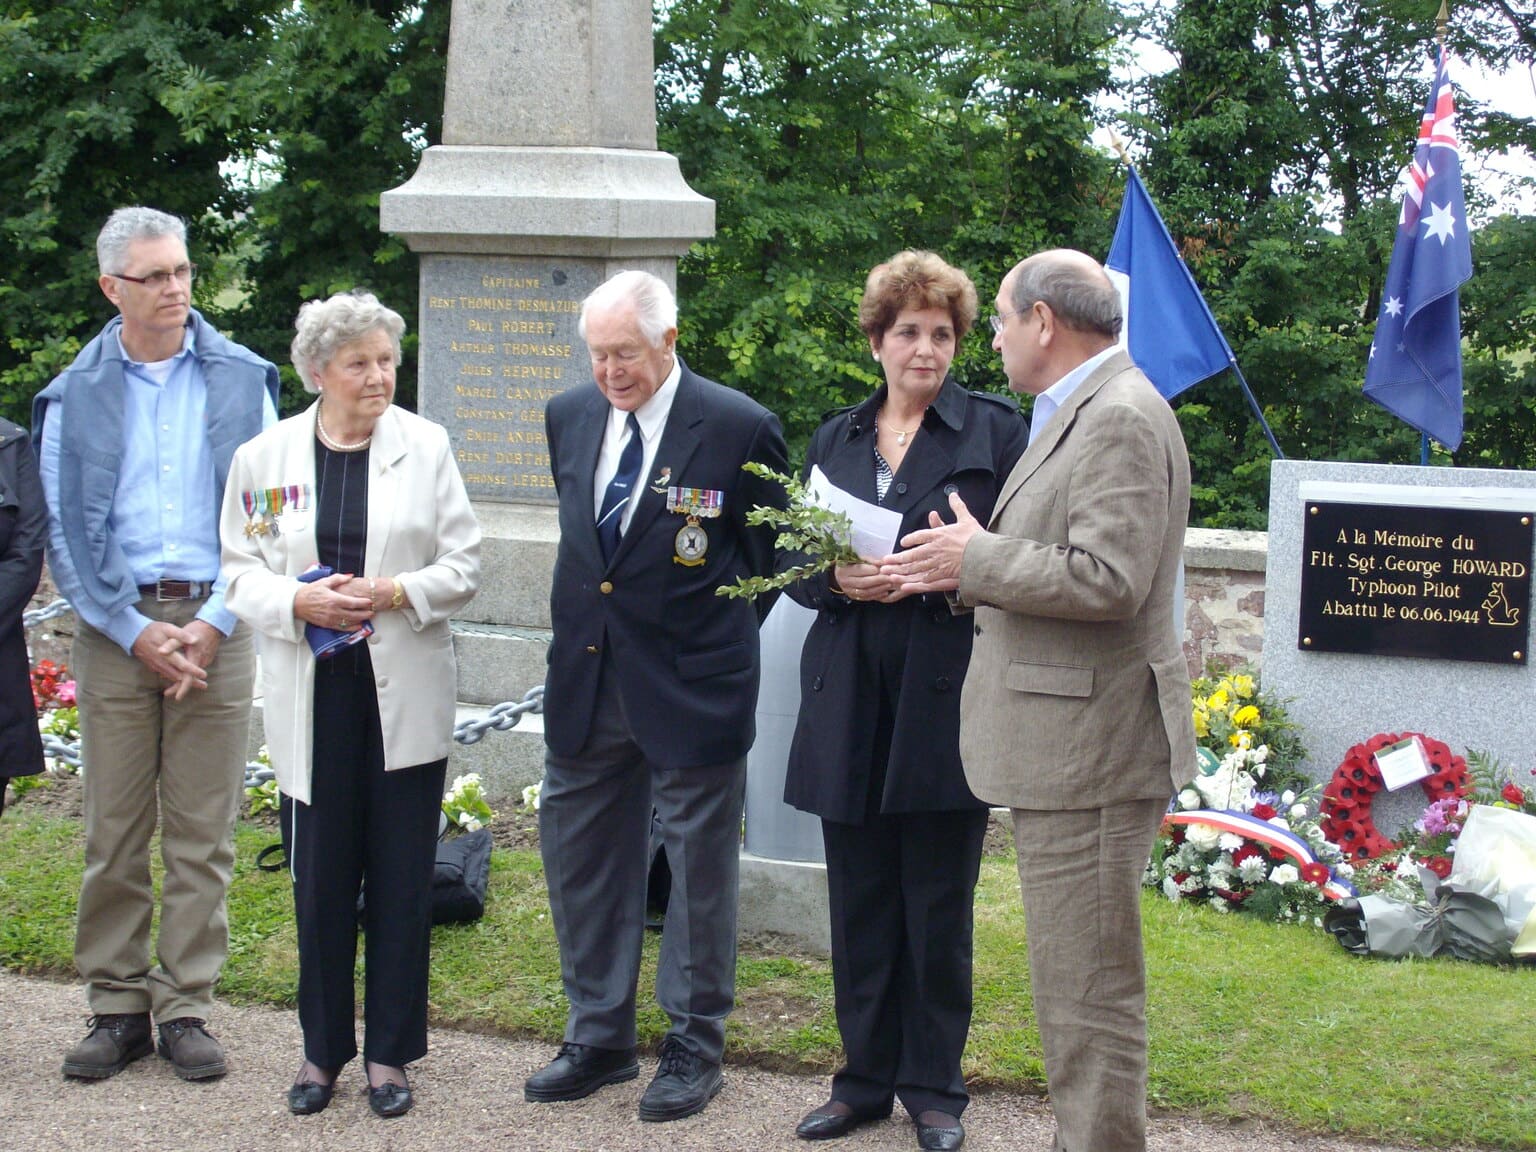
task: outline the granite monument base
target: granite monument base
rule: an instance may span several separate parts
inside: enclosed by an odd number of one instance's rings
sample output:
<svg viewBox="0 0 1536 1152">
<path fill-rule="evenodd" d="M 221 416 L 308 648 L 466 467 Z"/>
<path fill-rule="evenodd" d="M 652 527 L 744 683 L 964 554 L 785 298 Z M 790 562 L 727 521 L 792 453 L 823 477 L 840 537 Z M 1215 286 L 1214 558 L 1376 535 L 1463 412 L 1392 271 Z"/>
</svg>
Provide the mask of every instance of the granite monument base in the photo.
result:
<svg viewBox="0 0 1536 1152">
<path fill-rule="evenodd" d="M 1427 653 L 1437 644 L 1464 656 L 1474 637 L 1497 640 L 1514 634 L 1510 624 L 1492 624 L 1485 604 L 1495 583 L 1513 584 L 1515 568 L 1530 569 L 1533 556 L 1487 556 L 1487 547 L 1468 537 L 1458 549 L 1455 533 L 1369 528 L 1340 530 L 1304 549 L 1308 518 L 1329 501 L 1366 507 L 1488 510 L 1536 514 L 1536 473 L 1278 460 L 1272 466 L 1262 667 L 1264 689 L 1282 700 L 1301 730 L 1312 778 L 1326 783 L 1351 747 L 1378 733 L 1419 732 L 1445 742 L 1456 755 L 1477 748 L 1507 762 L 1526 762 L 1536 741 L 1536 710 L 1530 706 L 1536 686 L 1526 653 L 1513 641 L 1503 646 L 1498 662 L 1357 651 L 1317 650 L 1340 637 L 1312 636 L 1316 628 L 1344 630 L 1387 613 L 1411 615 Z M 1421 788 L 1411 785 L 1377 797 L 1373 816 L 1384 834 L 1392 835 L 1419 816 L 1426 804 Z M 1352 571 L 1339 595 L 1303 628 L 1304 583 Z M 1520 603 L 1498 611 L 1498 620 L 1530 615 L 1529 592 Z"/>
</svg>

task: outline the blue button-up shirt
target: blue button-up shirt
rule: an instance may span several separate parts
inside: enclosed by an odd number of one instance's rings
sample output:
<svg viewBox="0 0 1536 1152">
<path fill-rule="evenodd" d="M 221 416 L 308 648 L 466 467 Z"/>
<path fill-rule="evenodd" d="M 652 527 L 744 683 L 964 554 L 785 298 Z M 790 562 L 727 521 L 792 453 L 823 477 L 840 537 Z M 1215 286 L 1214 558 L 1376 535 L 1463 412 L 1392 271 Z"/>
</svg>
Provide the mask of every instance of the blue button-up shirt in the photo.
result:
<svg viewBox="0 0 1536 1152">
<path fill-rule="evenodd" d="M 1119 345 L 1113 345 L 1102 350 L 1069 372 L 1036 397 L 1032 413 L 1028 444 L 1033 444 L 1058 410 L 1098 367 L 1115 353 L 1122 350 Z"/>
<path fill-rule="evenodd" d="M 109 526 L 140 586 L 164 578 L 213 582 L 213 589 L 196 616 L 228 636 L 238 621 L 224 607 L 224 580 L 220 571 L 219 513 L 215 497 L 214 463 L 205 429 L 206 382 L 195 352 L 195 337 L 189 328 L 182 351 L 169 360 L 151 364 L 132 361 L 122 349 L 125 389 L 123 454 Z M 40 466 L 50 511 L 50 566 L 57 587 L 83 620 L 128 651 L 150 621 L 133 604 L 111 616 L 84 594 L 63 535 L 57 502 L 63 403 L 51 402 L 44 424 Z M 264 395 L 264 428 L 278 420 L 269 395 Z"/>
</svg>

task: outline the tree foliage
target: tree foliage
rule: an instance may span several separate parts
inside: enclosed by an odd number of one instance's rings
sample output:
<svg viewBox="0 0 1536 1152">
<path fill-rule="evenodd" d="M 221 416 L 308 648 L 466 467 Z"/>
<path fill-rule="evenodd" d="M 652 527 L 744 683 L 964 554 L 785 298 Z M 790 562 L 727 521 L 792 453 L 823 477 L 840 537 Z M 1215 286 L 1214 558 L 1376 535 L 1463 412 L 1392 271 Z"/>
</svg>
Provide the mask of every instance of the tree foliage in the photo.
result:
<svg viewBox="0 0 1536 1152">
<path fill-rule="evenodd" d="M 1124 183 L 1117 162 L 1089 140 L 1096 126 L 1117 125 L 1289 456 L 1406 462 L 1417 458 L 1417 437 L 1359 391 L 1397 213 L 1396 176 L 1410 156 L 1434 54 L 1431 0 L 927 0 L 670 0 L 657 6 L 655 43 L 660 146 L 677 154 L 691 185 L 717 202 L 717 236 L 695 247 L 679 268 L 684 350 L 695 368 L 742 388 L 777 410 L 797 446 L 829 408 L 863 398 L 881 379 L 855 317 L 866 271 L 904 246 L 930 248 L 972 274 L 986 313 L 1003 272 L 1022 255 L 1052 245 L 1106 253 Z M 0 411 L 25 420 L 29 399 L 111 312 L 96 287 L 91 239 L 113 206 L 150 202 L 190 219 L 200 308 L 281 364 L 301 301 L 364 284 L 414 322 L 418 307 L 417 266 L 398 239 L 378 232 L 378 194 L 409 179 L 421 150 L 440 137 L 449 0 L 0 0 Z M 1491 214 L 1482 154 L 1536 151 L 1536 122 L 1458 97 L 1468 206 L 1478 215 L 1472 281 L 1462 290 L 1467 440 L 1450 464 L 1536 467 L 1536 285 L 1536 216 Z M 1214 526 L 1264 525 L 1270 451 L 1233 380 L 1221 376 L 1183 394 L 1177 407 L 1194 462 L 1196 519 Z M 1449 39 L 1460 59 L 1498 69 L 1536 64 L 1536 18 L 1508 0 L 1458 0 Z M 953 370 L 970 387 L 1005 386 L 983 327 L 967 338 Z M 1122 80 L 1133 36 L 1166 52 L 1172 67 L 1128 88 Z M 413 397 L 409 356 L 400 396 Z"/>
<path fill-rule="evenodd" d="M 198 295 L 209 299 L 219 287 L 218 261 L 235 247 L 246 197 L 220 170 L 227 158 L 253 150 L 264 132 L 250 102 L 268 41 L 268 19 L 278 0 L 164 0 L 106 5 L 99 0 L 4 1 L 0 6 L 0 348 L 0 412 L 26 423 L 32 395 L 68 362 L 113 310 L 98 288 L 93 238 L 114 206 L 145 202 L 197 222 L 190 243 L 192 258 L 210 274 Z"/>
<path fill-rule="evenodd" d="M 295 314 L 303 302 L 360 286 L 370 289 L 407 320 L 406 357 L 397 382 L 398 399 L 415 406 L 414 348 L 419 296 L 418 265 L 400 238 L 379 231 L 379 194 L 403 183 L 414 173 L 421 150 L 440 139 L 450 0 L 308 0 L 283 12 L 274 23 L 274 45 L 265 100 L 267 137 L 263 184 L 255 196 L 249 223 L 254 249 L 245 267 L 250 292 L 234 321 L 243 340 L 284 368 L 286 395 L 296 404 L 300 386 L 287 361 Z"/>
<path fill-rule="evenodd" d="M 883 0 L 853 8 L 842 0 L 682 1 L 669 7 L 657 35 L 661 146 L 678 154 L 692 187 L 717 201 L 717 236 L 697 246 L 678 270 L 685 325 L 682 345 L 696 368 L 741 386 L 780 413 L 793 444 L 801 444 L 828 408 L 864 397 L 880 380 L 857 324 L 856 307 L 868 269 L 904 247 L 932 248 L 971 273 L 986 304 L 1015 255 L 1052 242 L 1102 246 L 1107 237 L 1103 199 L 1114 178 L 1108 160 L 1086 148 L 1093 97 L 1107 81 L 1116 22 L 1108 4 L 911 5 Z M 954 371 L 972 385 L 1000 385 L 1000 374 L 980 335 L 972 335 Z"/>
</svg>

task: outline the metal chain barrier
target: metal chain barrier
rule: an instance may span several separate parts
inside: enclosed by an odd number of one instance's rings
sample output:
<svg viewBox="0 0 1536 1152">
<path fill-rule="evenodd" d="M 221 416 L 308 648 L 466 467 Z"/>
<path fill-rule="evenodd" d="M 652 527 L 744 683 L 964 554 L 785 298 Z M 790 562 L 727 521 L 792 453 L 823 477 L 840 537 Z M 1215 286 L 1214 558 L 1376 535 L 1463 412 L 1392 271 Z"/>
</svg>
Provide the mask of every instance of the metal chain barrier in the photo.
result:
<svg viewBox="0 0 1536 1152">
<path fill-rule="evenodd" d="M 471 745 L 479 742 L 488 730 L 507 731 L 513 729 L 526 714 L 543 712 L 544 686 L 540 685 L 528 691 L 519 702 L 505 701 L 494 705 L 483 718 L 465 720 L 455 726 L 453 739 L 460 744 Z"/>
<path fill-rule="evenodd" d="M 72 613 L 72 609 L 66 600 L 60 598 L 40 609 L 23 612 L 23 621 L 24 629 L 30 629 L 48 620 L 67 615 Z"/>
<path fill-rule="evenodd" d="M 453 741 L 466 746 L 478 743 L 488 731 L 509 731 L 516 727 L 524 715 L 543 713 L 544 685 L 529 690 L 519 701 L 505 701 L 492 706 L 485 716 L 460 721 L 453 730 Z M 81 761 L 78 741 L 67 742 L 52 734 L 43 734 L 44 755 L 80 771 Z M 48 620 L 69 614 L 73 611 L 67 601 L 61 598 L 40 609 L 23 613 L 24 629 L 30 629 Z M 252 761 L 245 766 L 244 787 L 251 788 L 276 777 L 271 766 Z"/>
</svg>

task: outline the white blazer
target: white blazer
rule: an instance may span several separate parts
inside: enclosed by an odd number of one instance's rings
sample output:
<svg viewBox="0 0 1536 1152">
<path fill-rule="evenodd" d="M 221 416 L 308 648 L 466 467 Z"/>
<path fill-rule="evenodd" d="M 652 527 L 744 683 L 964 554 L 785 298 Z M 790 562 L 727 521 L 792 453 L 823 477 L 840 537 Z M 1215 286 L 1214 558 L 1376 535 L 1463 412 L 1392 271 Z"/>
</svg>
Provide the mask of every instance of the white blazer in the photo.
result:
<svg viewBox="0 0 1536 1152">
<path fill-rule="evenodd" d="M 454 720 L 456 665 L 448 618 L 471 601 L 479 583 L 480 532 L 443 428 L 392 405 L 376 422 L 369 454 L 368 523 L 364 575 L 398 579 L 406 592 L 404 609 L 378 613 L 369 643 L 378 701 L 386 769 L 393 770 L 441 759 L 449 753 Z M 318 561 L 315 533 L 315 405 L 281 422 L 237 449 L 232 462 L 220 521 L 227 608 L 255 629 L 260 647 L 268 749 L 280 789 L 299 803 L 311 801 L 314 658 L 292 606 L 301 585 L 296 577 Z M 278 532 L 249 533 L 244 494 L 295 486 L 307 497 L 277 516 Z"/>
</svg>

